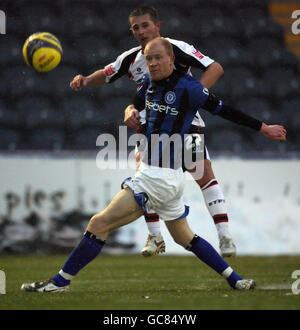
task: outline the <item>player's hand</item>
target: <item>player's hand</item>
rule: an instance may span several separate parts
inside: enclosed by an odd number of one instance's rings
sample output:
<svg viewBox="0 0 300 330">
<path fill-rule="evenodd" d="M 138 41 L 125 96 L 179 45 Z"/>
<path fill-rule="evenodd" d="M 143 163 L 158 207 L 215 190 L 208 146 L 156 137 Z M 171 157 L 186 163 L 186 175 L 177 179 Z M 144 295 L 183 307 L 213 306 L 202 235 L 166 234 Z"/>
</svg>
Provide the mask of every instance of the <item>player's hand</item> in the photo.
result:
<svg viewBox="0 0 300 330">
<path fill-rule="evenodd" d="M 128 126 L 132 128 L 137 128 L 140 126 L 139 117 L 139 111 L 132 105 L 130 105 L 126 107 L 124 117 L 124 123 Z"/>
<path fill-rule="evenodd" d="M 82 89 L 80 88 L 87 86 L 87 78 L 81 75 L 77 75 L 77 77 L 76 75 L 72 81 L 71 80 L 70 86 L 73 90 L 78 91 Z"/>
<path fill-rule="evenodd" d="M 280 125 L 267 125 L 264 123 L 263 123 L 261 128 L 260 131 L 264 136 L 270 139 L 280 141 L 285 141 L 286 139 L 286 131 L 284 127 Z"/>
</svg>

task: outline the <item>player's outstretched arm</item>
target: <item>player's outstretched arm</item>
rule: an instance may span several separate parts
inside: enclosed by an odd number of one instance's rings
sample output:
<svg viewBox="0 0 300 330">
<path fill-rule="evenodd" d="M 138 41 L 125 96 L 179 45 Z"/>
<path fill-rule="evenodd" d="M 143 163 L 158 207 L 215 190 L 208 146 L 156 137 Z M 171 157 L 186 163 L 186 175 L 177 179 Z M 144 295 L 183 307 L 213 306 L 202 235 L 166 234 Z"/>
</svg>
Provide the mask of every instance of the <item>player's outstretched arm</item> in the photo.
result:
<svg viewBox="0 0 300 330">
<path fill-rule="evenodd" d="M 106 84 L 106 76 L 104 72 L 104 70 L 97 70 L 92 74 L 86 77 L 82 75 L 78 75 L 74 77 L 70 84 L 70 86 L 73 90 L 78 91 L 82 89 L 82 87 L 90 86 L 95 87 L 100 86 Z"/>
<path fill-rule="evenodd" d="M 220 100 L 212 93 L 209 93 L 207 89 L 206 89 L 201 86 L 202 90 L 202 95 L 208 95 L 205 102 L 201 105 L 203 109 L 208 111 L 225 119 L 235 123 L 239 125 L 245 126 L 255 130 L 261 132 L 266 138 L 278 141 L 286 141 L 286 130 L 283 126 L 279 125 L 268 125 L 261 121 L 244 112 L 229 105 L 225 104 Z"/>
<path fill-rule="evenodd" d="M 274 140 L 281 141 L 285 141 L 286 139 L 286 130 L 283 126 L 279 125 L 267 125 L 264 123 L 263 122 L 260 131 L 265 137 Z"/>
</svg>

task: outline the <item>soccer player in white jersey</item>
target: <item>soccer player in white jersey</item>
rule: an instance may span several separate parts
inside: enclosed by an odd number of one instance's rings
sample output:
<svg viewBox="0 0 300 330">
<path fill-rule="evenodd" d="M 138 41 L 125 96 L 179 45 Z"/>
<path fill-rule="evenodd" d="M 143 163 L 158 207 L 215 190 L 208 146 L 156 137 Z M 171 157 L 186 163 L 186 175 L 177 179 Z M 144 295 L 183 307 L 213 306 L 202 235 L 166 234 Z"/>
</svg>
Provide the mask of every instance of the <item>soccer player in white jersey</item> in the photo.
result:
<svg viewBox="0 0 300 330">
<path fill-rule="evenodd" d="M 175 242 L 195 254 L 195 256 L 225 278 L 231 288 L 241 290 L 253 289 L 255 285 L 254 279 L 242 279 L 206 240 L 194 234 L 187 222 L 188 207 L 183 202 L 184 174 L 181 166 L 182 161 L 165 164 L 161 166 L 154 166 L 152 160 L 158 155 L 152 151 L 160 149 L 160 143 L 152 144 L 152 140 L 158 132 L 165 132 L 171 139 L 173 134 L 178 134 L 181 138 L 188 134 L 190 125 L 197 110 L 200 106 L 211 113 L 258 131 L 268 138 L 283 142 L 286 138 L 286 130 L 281 125 L 268 125 L 224 103 L 206 89 L 200 82 L 188 75 L 179 72 L 173 68 L 174 58 L 173 48 L 169 41 L 163 38 L 156 38 L 147 44 L 145 51 L 147 64 L 150 75 L 146 76 L 134 100 L 134 105 L 138 111 L 144 109 L 147 113 L 145 136 L 148 143 L 142 153 L 141 164 L 134 177 L 125 180 L 122 189 L 105 209 L 92 217 L 80 242 L 74 248 L 59 272 L 48 280 L 22 284 L 21 289 L 27 292 L 58 292 L 68 290 L 72 280 L 82 268 L 86 266 L 99 255 L 110 232 L 139 218 L 147 208 L 153 209 L 160 214 Z M 174 112 L 164 111 L 160 113 L 154 105 L 159 105 L 169 92 L 177 95 L 179 99 L 185 98 L 186 102 L 173 103 Z M 182 139 L 178 146 L 168 150 L 170 158 L 174 160 L 180 158 L 182 151 Z M 151 145 L 151 152 L 146 153 L 147 145 L 149 150 Z M 162 152 L 157 156 L 161 159 Z"/>
<path fill-rule="evenodd" d="M 142 5 L 132 11 L 129 18 L 132 33 L 140 45 L 122 53 L 114 62 L 86 77 L 78 75 L 70 82 L 70 87 L 75 90 L 79 90 L 85 86 L 99 86 L 113 82 L 124 75 L 126 75 L 137 84 L 139 88 L 147 69 L 144 53 L 144 49 L 147 43 L 155 38 L 160 36 L 160 31 L 161 23 L 158 19 L 156 11 L 152 6 Z M 206 206 L 216 226 L 219 239 L 220 252 L 223 257 L 236 256 L 236 248 L 228 227 L 228 214 L 224 196 L 221 188 L 213 172 L 209 155 L 205 146 L 204 174 L 202 178 L 195 179 L 203 194 Z M 221 65 L 201 52 L 185 42 L 167 38 L 168 41 L 172 43 L 175 56 L 175 68 L 189 74 L 191 67 L 201 68 L 203 71 L 200 81 L 206 88 L 210 88 L 223 75 L 223 69 Z M 149 232 L 148 238 L 145 246 L 141 251 L 144 256 L 151 256 L 165 251 L 165 243 L 160 232 L 159 215 L 154 212 L 144 213 Z M 140 124 L 140 117 L 143 113 L 138 113 L 134 107 L 130 106 L 126 108 L 124 121 L 128 126 L 138 129 Z M 190 133 L 202 133 L 205 124 L 198 112 L 197 112 L 192 123 Z"/>
</svg>

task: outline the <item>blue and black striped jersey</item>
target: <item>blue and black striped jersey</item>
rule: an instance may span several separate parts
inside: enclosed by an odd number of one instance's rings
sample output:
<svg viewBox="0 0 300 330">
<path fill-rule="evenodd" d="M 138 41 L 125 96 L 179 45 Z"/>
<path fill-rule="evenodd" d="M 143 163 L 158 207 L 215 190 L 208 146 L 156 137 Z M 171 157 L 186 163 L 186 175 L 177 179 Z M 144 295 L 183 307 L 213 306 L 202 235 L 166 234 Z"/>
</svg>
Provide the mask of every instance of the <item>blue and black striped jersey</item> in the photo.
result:
<svg viewBox="0 0 300 330">
<path fill-rule="evenodd" d="M 163 157 L 167 157 L 170 161 L 168 167 L 173 168 L 180 167 L 182 163 L 180 159 L 182 152 L 182 147 L 184 139 L 184 135 L 189 133 L 190 127 L 195 114 L 199 108 L 205 104 L 209 97 L 209 91 L 198 81 L 189 75 L 174 70 L 172 74 L 166 79 L 159 81 L 153 81 L 149 75 L 146 75 L 142 85 L 137 94 L 134 101 L 135 107 L 140 110 L 146 109 L 146 120 L 141 132 L 144 134 L 147 140 L 147 153 L 145 153 L 147 159 L 142 158 L 143 161 L 150 165 L 165 167 L 162 163 Z M 216 113 L 222 108 L 222 102 L 220 101 L 215 103 L 215 109 L 211 109 L 211 112 Z M 170 143 L 170 138 L 175 137 L 180 138 L 181 143 Z M 159 143 L 154 141 L 154 138 L 159 139 Z"/>
<path fill-rule="evenodd" d="M 261 128 L 262 122 L 241 111 L 223 103 L 223 102 L 210 92 L 198 81 L 189 75 L 184 74 L 180 71 L 174 70 L 172 74 L 167 78 L 160 81 L 152 81 L 150 76 L 147 74 L 133 102 L 134 106 L 141 111 L 145 108 L 146 114 L 145 122 L 142 126 L 142 132 L 146 138 L 146 148 L 143 152 L 142 161 L 147 164 L 162 167 L 179 168 L 182 163 L 182 152 L 185 136 L 189 131 L 196 111 L 201 108 L 237 124 L 251 128 L 257 131 Z M 179 143 L 171 142 L 174 135 L 181 140 Z M 167 156 L 168 161 L 162 162 L 163 158 Z"/>
</svg>

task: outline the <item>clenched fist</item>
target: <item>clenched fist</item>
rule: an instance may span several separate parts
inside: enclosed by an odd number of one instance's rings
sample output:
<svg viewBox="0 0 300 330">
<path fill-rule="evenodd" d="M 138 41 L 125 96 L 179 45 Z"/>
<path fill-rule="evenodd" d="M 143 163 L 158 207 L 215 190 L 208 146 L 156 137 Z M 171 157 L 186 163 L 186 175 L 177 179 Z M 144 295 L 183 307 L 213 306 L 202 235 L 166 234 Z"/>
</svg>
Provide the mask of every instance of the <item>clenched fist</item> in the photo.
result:
<svg viewBox="0 0 300 330">
<path fill-rule="evenodd" d="M 81 75 L 76 75 L 78 76 L 75 76 L 70 84 L 70 86 L 73 90 L 78 91 L 82 89 L 80 88 L 87 86 L 87 78 Z"/>
</svg>

